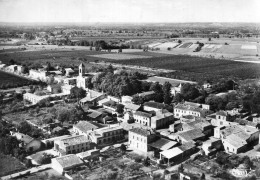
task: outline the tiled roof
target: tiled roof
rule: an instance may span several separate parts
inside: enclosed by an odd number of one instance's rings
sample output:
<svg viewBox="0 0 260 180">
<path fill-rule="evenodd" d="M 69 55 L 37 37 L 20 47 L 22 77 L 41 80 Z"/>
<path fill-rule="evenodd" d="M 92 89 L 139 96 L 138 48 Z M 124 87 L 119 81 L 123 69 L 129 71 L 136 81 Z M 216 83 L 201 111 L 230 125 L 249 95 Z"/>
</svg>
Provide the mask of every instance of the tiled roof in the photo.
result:
<svg viewBox="0 0 260 180">
<path fill-rule="evenodd" d="M 219 111 L 215 113 L 217 114 L 215 115 L 226 116 L 229 114 L 227 112 L 222 110 L 223 111 Z"/>
<path fill-rule="evenodd" d="M 64 169 L 67 168 L 83 164 L 82 160 L 74 154 L 71 154 L 63 156 L 56 158 L 55 158 L 58 162 Z"/>
<path fill-rule="evenodd" d="M 87 133 L 85 132 L 90 131 L 93 129 L 94 130 L 100 128 L 100 126 L 98 126 L 90 122 L 85 121 L 81 121 L 79 122 L 75 125 L 74 126 L 83 132 Z"/>
<path fill-rule="evenodd" d="M 193 140 L 198 138 L 203 137 L 205 136 L 200 129 L 191 129 L 193 130 L 189 130 L 184 132 L 179 133 L 179 137 L 180 136 L 188 141 Z"/>
<path fill-rule="evenodd" d="M 137 134 L 144 136 L 148 136 L 151 135 L 151 131 L 146 129 L 138 128 L 134 128 L 129 130 L 130 131 Z"/>
<path fill-rule="evenodd" d="M 96 119 L 94 118 L 96 118 L 102 115 L 102 113 L 98 111 L 93 110 L 89 110 L 89 113 L 91 113 L 87 115 L 88 117 Z"/>
<path fill-rule="evenodd" d="M 161 138 L 157 140 L 156 141 L 149 144 L 151 146 L 161 150 L 167 150 L 171 148 L 178 143 L 175 141 L 168 140 L 163 138 Z"/>
<path fill-rule="evenodd" d="M 194 141 L 192 141 L 184 143 L 180 146 L 178 147 L 183 151 L 185 151 L 191 149 L 195 147 Z"/>
<path fill-rule="evenodd" d="M 199 113 L 205 112 L 205 110 L 201 108 L 194 106 L 183 104 L 180 103 L 178 104 L 173 108 L 175 109 L 188 110 L 196 112 L 201 112 Z"/>
<path fill-rule="evenodd" d="M 228 142 L 230 144 L 238 148 L 241 147 L 245 146 L 247 143 L 246 141 L 238 137 L 237 134 L 232 134 L 228 136 L 224 139 L 223 140 Z"/>
<path fill-rule="evenodd" d="M 153 121 L 154 121 L 158 120 L 172 116 L 173 119 L 173 114 L 169 112 L 165 112 L 167 113 L 155 113 L 157 114 L 150 119 Z"/>
<path fill-rule="evenodd" d="M 77 156 L 78 156 L 83 158 L 88 157 L 95 153 L 100 153 L 100 150 L 98 149 L 93 149 L 91 150 L 85 151 L 77 154 Z"/>
<path fill-rule="evenodd" d="M 130 103 L 126 103 L 128 104 L 125 104 L 125 108 L 128 109 L 136 111 L 142 106 Z"/>
<path fill-rule="evenodd" d="M 146 106 L 159 109 L 167 108 L 168 105 L 162 104 L 164 103 L 152 102 L 151 101 L 149 102 L 144 103 L 144 106 Z"/>
<path fill-rule="evenodd" d="M 66 138 L 61 140 L 65 146 L 70 146 L 80 144 L 85 143 L 89 141 L 87 137 L 83 135 L 77 135 L 79 136 L 74 136 Z"/>
<path fill-rule="evenodd" d="M 152 117 L 152 114 L 140 111 L 137 111 L 133 114 L 136 115 L 150 118 Z"/>
</svg>

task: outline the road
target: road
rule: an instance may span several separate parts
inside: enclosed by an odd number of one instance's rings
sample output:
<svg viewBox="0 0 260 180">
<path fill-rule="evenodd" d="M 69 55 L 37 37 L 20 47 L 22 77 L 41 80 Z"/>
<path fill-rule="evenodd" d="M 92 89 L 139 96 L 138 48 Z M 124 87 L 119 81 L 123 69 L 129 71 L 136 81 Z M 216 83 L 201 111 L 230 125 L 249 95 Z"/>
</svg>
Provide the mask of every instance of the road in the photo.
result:
<svg viewBox="0 0 260 180">
<path fill-rule="evenodd" d="M 47 165 L 37 166 L 39 167 L 34 167 L 30 169 L 28 169 L 24 171 L 19 172 L 9 175 L 1 177 L 1 180 L 7 180 L 13 178 L 15 178 L 27 173 L 28 172 L 33 173 L 37 173 L 35 172 L 41 171 L 46 169 L 51 168 L 51 164 L 45 164 Z"/>
</svg>

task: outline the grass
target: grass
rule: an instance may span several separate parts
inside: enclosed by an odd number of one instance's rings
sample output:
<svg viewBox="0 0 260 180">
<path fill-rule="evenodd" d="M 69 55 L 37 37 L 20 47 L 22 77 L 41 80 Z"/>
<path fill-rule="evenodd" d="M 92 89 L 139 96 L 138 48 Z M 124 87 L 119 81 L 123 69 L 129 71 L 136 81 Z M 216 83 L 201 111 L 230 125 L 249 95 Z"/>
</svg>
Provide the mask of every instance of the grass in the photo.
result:
<svg viewBox="0 0 260 180">
<path fill-rule="evenodd" d="M 7 156 L 9 155 L 4 155 L 0 153 L 0 176 L 3 176 L 14 173 L 18 171 L 26 169 L 26 168 L 20 161 L 13 157 Z"/>
<path fill-rule="evenodd" d="M 114 54 L 104 54 L 96 55 L 92 55 L 93 57 L 102 58 L 108 59 L 119 60 L 135 59 L 151 58 L 148 56 L 139 55 L 129 54 L 118 54 L 112 53 Z"/>
</svg>

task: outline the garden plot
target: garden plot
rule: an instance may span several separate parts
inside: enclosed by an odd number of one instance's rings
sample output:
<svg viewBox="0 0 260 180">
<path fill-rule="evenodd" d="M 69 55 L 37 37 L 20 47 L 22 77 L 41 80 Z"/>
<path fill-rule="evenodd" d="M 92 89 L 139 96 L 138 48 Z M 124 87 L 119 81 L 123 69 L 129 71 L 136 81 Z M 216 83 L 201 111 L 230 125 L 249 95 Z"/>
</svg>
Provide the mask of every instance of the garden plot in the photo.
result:
<svg viewBox="0 0 260 180">
<path fill-rule="evenodd" d="M 138 59 L 149 58 L 151 58 L 151 56 L 134 55 L 132 55 L 134 54 L 101 54 L 97 55 L 92 55 L 92 57 L 101 58 L 107 59 L 120 60 Z"/>
</svg>

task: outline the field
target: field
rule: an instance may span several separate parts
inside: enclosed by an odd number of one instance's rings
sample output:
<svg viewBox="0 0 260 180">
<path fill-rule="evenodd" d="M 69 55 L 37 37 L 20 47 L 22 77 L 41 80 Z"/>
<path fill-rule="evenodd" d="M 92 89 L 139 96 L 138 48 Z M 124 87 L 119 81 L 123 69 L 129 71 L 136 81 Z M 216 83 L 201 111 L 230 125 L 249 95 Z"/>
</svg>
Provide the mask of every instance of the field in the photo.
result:
<svg viewBox="0 0 260 180">
<path fill-rule="evenodd" d="M 247 63 L 228 60 L 224 60 L 207 58 L 196 57 L 179 55 L 173 55 L 171 56 L 142 59 L 122 60 L 112 61 L 112 62 L 121 64 L 126 65 L 132 65 L 152 67 L 174 70 L 179 70 L 178 77 L 181 73 L 181 78 L 185 76 L 184 80 L 193 80 L 198 81 L 199 78 L 203 78 L 216 79 L 224 77 L 234 77 L 240 79 L 252 78 L 256 78 L 260 77 L 260 64 Z"/>
<path fill-rule="evenodd" d="M 6 175 L 14 173 L 20 170 L 26 169 L 24 165 L 18 160 L 12 157 L 6 155 L 0 154 L 0 177 Z"/>
<path fill-rule="evenodd" d="M 21 78 L 17 76 L 1 71 L 0 72 L 0 89 L 4 89 L 6 87 L 18 87 L 31 84 L 33 82 L 24 78 Z"/>
<path fill-rule="evenodd" d="M 178 47 L 181 48 L 188 48 L 194 43 L 185 43 L 180 46 Z"/>
<path fill-rule="evenodd" d="M 103 58 L 107 59 L 120 60 L 136 59 L 150 58 L 150 56 L 135 55 L 133 54 L 123 54 L 117 53 L 119 54 L 114 53 L 112 54 L 104 54 L 96 55 L 92 55 L 92 57 Z"/>
</svg>

